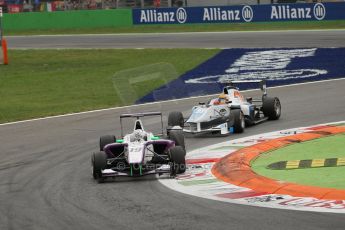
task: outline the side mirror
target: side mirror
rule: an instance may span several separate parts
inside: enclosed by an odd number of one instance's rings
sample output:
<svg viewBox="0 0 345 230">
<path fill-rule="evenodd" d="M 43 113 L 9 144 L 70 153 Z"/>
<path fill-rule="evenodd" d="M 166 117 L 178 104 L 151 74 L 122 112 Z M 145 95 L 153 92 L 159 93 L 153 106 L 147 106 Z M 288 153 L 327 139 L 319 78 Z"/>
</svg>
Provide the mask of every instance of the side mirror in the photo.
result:
<svg viewBox="0 0 345 230">
<path fill-rule="evenodd" d="M 266 80 L 262 80 L 260 83 L 260 88 L 262 92 L 263 90 L 263 95 L 267 95 L 267 91 Z"/>
</svg>

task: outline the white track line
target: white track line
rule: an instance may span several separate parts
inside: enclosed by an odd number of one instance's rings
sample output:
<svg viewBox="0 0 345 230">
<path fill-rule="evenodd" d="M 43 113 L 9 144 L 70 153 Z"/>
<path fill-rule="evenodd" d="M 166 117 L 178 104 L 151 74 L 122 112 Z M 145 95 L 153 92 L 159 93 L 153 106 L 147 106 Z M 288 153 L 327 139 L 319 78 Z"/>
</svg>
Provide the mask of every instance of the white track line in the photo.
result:
<svg viewBox="0 0 345 230">
<path fill-rule="evenodd" d="M 136 36 L 149 36 L 164 35 L 162 36 L 169 35 L 187 35 L 198 34 L 202 35 L 209 34 L 222 34 L 255 33 L 288 33 L 295 32 L 299 33 L 304 32 L 345 32 L 345 29 L 312 29 L 304 30 L 300 29 L 302 30 L 270 30 L 258 31 L 260 30 L 254 31 L 256 30 L 250 31 L 228 31 L 200 32 L 170 32 L 164 33 L 164 32 L 142 33 L 122 33 L 92 34 L 67 34 L 45 35 L 21 35 L 5 36 L 8 37 L 16 38 L 27 37 L 33 37 L 31 38 L 40 37 L 67 37 L 78 36 L 82 37 L 97 36 L 127 36 L 131 35 Z"/>
<path fill-rule="evenodd" d="M 94 110 L 82 112 L 65 114 L 61 115 L 51 116 L 33 119 L 23 120 L 21 121 L 11 122 L 0 124 L 0 126 L 4 126 L 17 124 L 29 122 L 39 121 L 43 120 L 59 118 L 73 116 L 77 116 L 92 113 L 116 110 L 134 107 L 134 108 L 148 105 L 152 105 L 164 103 L 175 102 L 193 99 L 202 98 L 218 95 L 219 94 L 214 94 L 212 95 L 199 96 L 193 97 L 185 98 L 170 100 L 160 101 L 142 104 L 125 106 L 109 108 L 104 109 Z M 290 87 L 301 85 L 315 84 L 319 83 L 323 83 L 333 81 L 345 80 L 345 76 L 344 78 L 333 79 L 318 81 L 309 82 L 286 85 L 271 87 L 269 89 L 281 88 Z M 241 92 L 249 92 L 259 90 L 257 89 L 251 89 L 249 90 L 245 90 Z"/>
<path fill-rule="evenodd" d="M 159 179 L 158 181 L 163 185 L 172 190 L 182 193 L 206 199 L 215 200 L 227 203 L 233 203 L 237 204 L 261 207 L 292 210 L 320 212 L 339 213 L 345 213 L 345 208 L 326 208 L 318 205 L 327 203 L 338 202 L 340 201 L 318 199 L 310 197 L 296 197 L 288 195 L 276 194 L 253 195 L 252 197 L 232 198 L 223 198 L 216 195 L 219 194 L 233 193 L 250 191 L 251 189 L 231 184 L 218 179 L 212 174 L 211 169 L 214 163 L 202 163 L 196 165 L 204 165 L 204 169 L 202 174 L 198 176 L 200 168 L 194 167 L 187 169 L 186 175 L 187 177 L 176 180 L 172 179 Z M 230 140 L 200 148 L 187 152 L 187 159 L 222 158 L 236 151 L 236 148 L 223 150 L 215 150 L 215 149 L 223 146 L 236 145 L 240 143 L 239 145 L 248 147 L 254 144 L 256 144 L 259 139 L 273 139 L 285 136 L 289 136 L 291 131 L 299 133 L 307 132 L 310 127 L 314 127 L 333 124 L 343 124 L 345 121 L 339 121 L 337 122 L 325 123 L 308 126 L 292 128 L 264 133 L 249 136 L 241 138 L 230 139 Z M 196 182 L 199 180 L 215 180 L 214 182 L 207 184 L 195 184 L 192 186 L 185 186 L 178 181 L 190 182 Z M 250 202 L 246 199 L 260 199 L 261 196 L 265 202 L 259 201 Z M 281 205 L 280 202 L 288 202 L 296 199 L 300 201 L 296 202 L 291 202 L 291 204 Z M 272 199 L 277 196 L 283 198 L 278 200 Z M 344 207 L 345 201 L 341 204 Z M 193 175 L 192 177 L 188 177 L 188 175 Z"/>
</svg>

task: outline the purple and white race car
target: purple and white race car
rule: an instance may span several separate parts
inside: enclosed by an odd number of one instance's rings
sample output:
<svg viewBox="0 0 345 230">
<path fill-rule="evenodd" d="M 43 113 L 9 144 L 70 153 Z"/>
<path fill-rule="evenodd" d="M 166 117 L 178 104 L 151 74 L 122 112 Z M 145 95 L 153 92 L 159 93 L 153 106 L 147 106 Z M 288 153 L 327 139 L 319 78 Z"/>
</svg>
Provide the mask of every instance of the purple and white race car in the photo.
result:
<svg viewBox="0 0 345 230">
<path fill-rule="evenodd" d="M 118 139 L 113 135 L 107 135 L 100 137 L 100 151 L 93 153 L 91 158 L 94 179 L 99 182 L 103 182 L 105 178 L 109 177 L 128 176 L 132 177 L 153 174 L 159 174 L 168 173 L 172 176 L 185 172 L 186 167 L 185 160 L 186 155 L 183 131 L 181 127 L 177 127 L 167 130 L 167 135 L 163 139 L 163 124 L 161 112 L 148 112 L 150 113 L 128 114 L 122 114 L 120 118 L 122 138 Z M 162 133 L 158 135 L 154 135 L 153 133 L 146 131 L 140 118 L 145 116 L 160 116 L 161 125 L 162 129 Z M 135 118 L 134 129 L 132 133 L 123 136 L 123 127 L 122 118 Z"/>
</svg>

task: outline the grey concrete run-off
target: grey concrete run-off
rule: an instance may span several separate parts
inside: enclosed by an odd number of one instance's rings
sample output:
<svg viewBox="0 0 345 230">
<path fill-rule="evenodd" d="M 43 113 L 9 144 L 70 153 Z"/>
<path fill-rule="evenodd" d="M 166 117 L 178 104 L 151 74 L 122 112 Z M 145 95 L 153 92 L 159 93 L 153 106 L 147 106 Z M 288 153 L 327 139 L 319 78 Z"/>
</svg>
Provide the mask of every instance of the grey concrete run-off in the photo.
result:
<svg viewBox="0 0 345 230">
<path fill-rule="evenodd" d="M 16 48 L 23 49 L 40 48 L 44 49 L 53 48 L 279 48 L 320 47 L 345 47 L 345 30 L 323 30 L 321 31 L 283 31 L 261 32 L 243 32 L 195 33 L 141 34 L 122 34 L 100 35 L 87 35 L 45 36 L 11 36 L 7 37 L 9 49 Z"/>
</svg>

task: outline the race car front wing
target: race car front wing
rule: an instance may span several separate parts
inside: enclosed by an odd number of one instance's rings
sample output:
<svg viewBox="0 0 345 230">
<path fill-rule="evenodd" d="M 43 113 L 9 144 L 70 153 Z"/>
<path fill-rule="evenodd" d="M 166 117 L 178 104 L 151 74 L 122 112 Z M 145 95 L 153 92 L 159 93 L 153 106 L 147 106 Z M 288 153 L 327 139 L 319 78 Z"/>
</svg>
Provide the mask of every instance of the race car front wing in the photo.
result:
<svg viewBox="0 0 345 230">
<path fill-rule="evenodd" d="M 233 127 L 229 127 L 227 122 L 221 124 L 220 125 L 208 127 L 209 128 L 204 128 L 204 126 L 200 123 L 188 123 L 188 126 L 185 126 L 183 130 L 186 133 L 196 134 L 203 133 L 220 132 L 220 134 L 229 134 L 234 132 L 234 131 Z"/>
<path fill-rule="evenodd" d="M 147 171 L 143 171 L 140 173 L 133 173 L 133 171 L 118 171 L 114 169 L 106 169 L 102 170 L 102 177 L 110 177 L 125 176 L 129 177 L 138 176 L 142 176 L 154 174 L 158 174 L 171 173 L 171 166 L 168 164 L 164 164 L 166 165 L 162 165 L 158 168 Z"/>
</svg>

